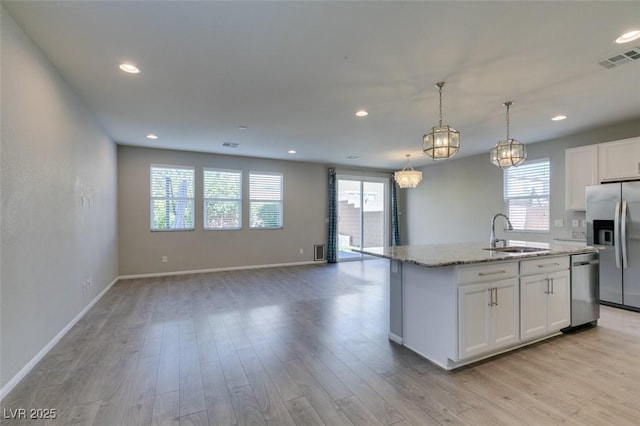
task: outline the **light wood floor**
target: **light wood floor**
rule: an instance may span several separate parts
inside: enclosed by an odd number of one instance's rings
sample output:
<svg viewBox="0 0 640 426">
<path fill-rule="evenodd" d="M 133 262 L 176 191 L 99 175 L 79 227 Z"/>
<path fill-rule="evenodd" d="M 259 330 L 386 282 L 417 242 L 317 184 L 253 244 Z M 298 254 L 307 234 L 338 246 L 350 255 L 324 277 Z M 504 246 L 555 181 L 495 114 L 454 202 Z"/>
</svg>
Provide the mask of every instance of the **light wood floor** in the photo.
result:
<svg viewBox="0 0 640 426">
<path fill-rule="evenodd" d="M 384 259 L 363 262 L 226 272 L 118 282 L 3 401 L 2 409 L 37 408 L 58 410 L 55 422 L 2 420 L 1 424 L 160 425 L 322 425 L 428 425 L 432 424 L 509 425 L 541 425 L 565 423 L 576 425 L 640 425 L 640 314 L 603 307 L 600 326 L 564 336 L 456 371 L 447 373 L 387 340 L 388 316 L 388 263 Z"/>
</svg>

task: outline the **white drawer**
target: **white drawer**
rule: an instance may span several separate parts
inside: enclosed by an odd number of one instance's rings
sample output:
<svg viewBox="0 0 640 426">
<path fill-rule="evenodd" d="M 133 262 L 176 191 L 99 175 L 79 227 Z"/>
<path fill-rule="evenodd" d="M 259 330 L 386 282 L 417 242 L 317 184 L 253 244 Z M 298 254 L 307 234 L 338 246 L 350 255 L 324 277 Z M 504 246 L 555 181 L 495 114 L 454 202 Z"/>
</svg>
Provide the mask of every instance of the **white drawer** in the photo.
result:
<svg viewBox="0 0 640 426">
<path fill-rule="evenodd" d="M 569 256 L 561 256 L 559 257 L 540 257 L 529 260 L 522 260 L 520 263 L 520 275 L 529 275 L 566 270 L 570 268 L 570 261 Z"/>
<path fill-rule="evenodd" d="M 518 276 L 518 262 L 516 261 L 511 262 L 497 263 L 493 262 L 481 265 L 469 266 L 462 266 L 458 267 L 457 276 L 457 280 L 458 284 L 485 282 L 494 281 Z"/>
</svg>

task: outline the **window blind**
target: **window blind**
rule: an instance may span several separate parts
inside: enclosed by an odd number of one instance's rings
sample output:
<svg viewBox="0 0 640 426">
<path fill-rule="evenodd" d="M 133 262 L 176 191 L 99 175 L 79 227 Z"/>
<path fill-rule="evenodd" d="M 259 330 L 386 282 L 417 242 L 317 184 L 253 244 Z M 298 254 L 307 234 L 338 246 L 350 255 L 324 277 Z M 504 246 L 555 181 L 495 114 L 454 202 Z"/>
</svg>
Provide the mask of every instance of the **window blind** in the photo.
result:
<svg viewBox="0 0 640 426">
<path fill-rule="evenodd" d="M 242 225 L 242 172 L 233 170 L 211 169 L 203 169 L 203 179 L 204 229 L 212 230 L 235 229 L 241 229 Z"/>
<path fill-rule="evenodd" d="M 249 181 L 250 199 L 249 203 L 250 215 L 250 228 L 281 228 L 283 225 L 283 196 L 283 174 L 251 172 Z"/>
<path fill-rule="evenodd" d="M 507 212 L 514 229 L 528 231 L 546 231 L 550 230 L 549 210 L 550 188 L 550 160 L 546 160 L 528 162 L 517 167 L 510 167 L 504 171 L 504 198 Z"/>
<path fill-rule="evenodd" d="M 194 230 L 194 168 L 165 166 L 150 166 L 150 229 L 155 231 L 160 230 Z"/>
</svg>

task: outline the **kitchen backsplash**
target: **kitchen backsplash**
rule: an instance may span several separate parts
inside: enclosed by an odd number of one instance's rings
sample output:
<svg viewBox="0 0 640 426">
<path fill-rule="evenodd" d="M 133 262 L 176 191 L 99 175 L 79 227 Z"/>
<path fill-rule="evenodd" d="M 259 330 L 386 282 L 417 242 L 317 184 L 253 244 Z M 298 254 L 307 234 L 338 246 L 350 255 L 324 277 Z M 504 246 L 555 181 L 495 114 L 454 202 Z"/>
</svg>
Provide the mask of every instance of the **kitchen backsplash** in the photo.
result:
<svg viewBox="0 0 640 426">
<path fill-rule="evenodd" d="M 586 240 L 586 231 L 571 231 L 571 239 L 580 240 Z"/>
</svg>

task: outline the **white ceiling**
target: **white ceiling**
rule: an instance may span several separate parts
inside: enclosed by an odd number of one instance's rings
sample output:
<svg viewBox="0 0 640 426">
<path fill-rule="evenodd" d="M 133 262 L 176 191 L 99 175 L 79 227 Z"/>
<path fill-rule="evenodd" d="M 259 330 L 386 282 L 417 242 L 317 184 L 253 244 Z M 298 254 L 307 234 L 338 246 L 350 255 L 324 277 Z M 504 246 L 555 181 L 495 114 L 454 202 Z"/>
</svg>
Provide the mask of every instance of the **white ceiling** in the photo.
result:
<svg viewBox="0 0 640 426">
<path fill-rule="evenodd" d="M 84 100 L 113 139 L 120 144 L 307 161 L 372 168 L 394 169 L 403 166 L 405 154 L 412 154 L 413 166 L 431 163 L 421 152 L 422 135 L 438 122 L 438 92 L 434 84 L 444 80 L 444 122 L 461 131 L 460 157 L 488 151 L 506 133 L 503 101 L 511 100 L 511 136 L 527 144 L 640 117 L 640 60 L 607 70 L 596 63 L 640 44 L 617 45 L 612 41 L 625 31 L 640 27 L 640 1 L 546 2 L 537 1 L 487 2 L 309 2 L 55 1 L 1 1 L 5 8 L 43 51 Z M 122 61 L 131 61 L 142 70 L 138 76 L 127 75 L 117 68 Z M 355 118 L 354 111 L 363 108 L 371 113 L 365 119 Z M 553 123 L 549 118 L 563 112 L 569 119 Z M 238 148 L 223 148 L 223 141 L 240 143 Z M 144 137 L 155 132 L 160 138 L 153 142 Z"/>
</svg>

